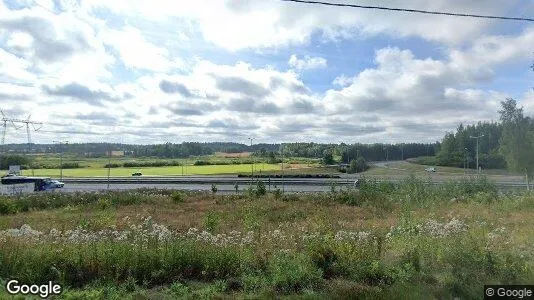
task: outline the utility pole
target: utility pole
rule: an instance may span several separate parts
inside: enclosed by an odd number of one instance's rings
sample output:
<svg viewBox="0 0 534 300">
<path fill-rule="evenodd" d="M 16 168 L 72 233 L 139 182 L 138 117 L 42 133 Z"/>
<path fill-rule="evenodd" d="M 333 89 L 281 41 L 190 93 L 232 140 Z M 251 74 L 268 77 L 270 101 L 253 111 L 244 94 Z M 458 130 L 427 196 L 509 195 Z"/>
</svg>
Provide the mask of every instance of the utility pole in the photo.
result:
<svg viewBox="0 0 534 300">
<path fill-rule="evenodd" d="M 38 131 L 42 127 L 36 128 L 35 125 L 41 125 L 44 123 L 38 122 L 30 121 L 31 113 L 30 116 L 29 114 L 27 119 L 23 120 L 19 119 L 7 118 L 4 113 L 4 112 L 0 110 L 0 111 L 2 115 L 3 131 L 2 136 L 2 146 L 4 146 L 6 133 L 7 129 L 7 123 L 10 122 L 17 130 L 21 128 L 22 126 L 18 127 L 14 124 L 17 123 L 21 123 L 26 124 L 27 137 L 28 141 L 28 156 L 31 150 L 31 142 L 30 129 L 29 125 L 31 124 L 34 130 L 34 131 Z M 34 171 L 32 167 L 32 175 Z"/>
<path fill-rule="evenodd" d="M 404 158 L 404 150 L 403 152 L 404 143 L 402 143 L 401 146 L 401 159 L 403 162 Z"/>
<path fill-rule="evenodd" d="M 65 145 L 69 143 L 68 141 L 53 141 L 53 143 L 55 143 L 59 145 L 60 155 L 60 179 L 61 181 L 63 177 L 63 173 L 62 170 L 63 170 L 62 166 L 63 152 L 62 145 L 65 144 Z"/>
<path fill-rule="evenodd" d="M 475 139 L 476 139 L 476 164 L 477 174 L 481 173 L 480 172 L 479 167 L 479 138 L 484 137 L 484 135 L 480 135 L 480 136 L 473 137 L 475 136 L 470 136 L 470 138 Z"/>
</svg>

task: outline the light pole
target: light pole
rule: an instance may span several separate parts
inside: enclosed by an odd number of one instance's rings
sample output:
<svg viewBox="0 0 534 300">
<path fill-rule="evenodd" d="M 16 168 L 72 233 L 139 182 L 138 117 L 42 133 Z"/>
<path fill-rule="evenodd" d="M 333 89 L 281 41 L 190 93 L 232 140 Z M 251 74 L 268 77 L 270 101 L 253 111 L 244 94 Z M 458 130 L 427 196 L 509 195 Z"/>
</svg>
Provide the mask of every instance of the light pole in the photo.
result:
<svg viewBox="0 0 534 300">
<path fill-rule="evenodd" d="M 253 180 L 254 170 L 254 164 L 255 162 L 254 155 L 251 156 L 253 156 L 252 171 L 252 178 Z M 252 152 L 252 141 L 256 138 L 248 138 L 250 141 L 250 146 Z"/>
<path fill-rule="evenodd" d="M 465 152 L 464 151 L 465 155 L 464 168 L 464 174 L 467 173 L 468 165 L 468 150 L 465 146 L 464 148 Z"/>
<path fill-rule="evenodd" d="M 62 160 L 63 154 L 62 145 L 64 144 L 68 144 L 68 141 L 53 141 L 53 143 L 58 144 L 60 149 L 60 179 L 61 181 L 63 176 L 62 169 Z"/>
<path fill-rule="evenodd" d="M 480 136 L 473 137 L 475 136 L 470 136 L 470 138 L 475 139 L 476 139 L 476 163 L 477 175 L 479 172 L 479 138 L 484 137 L 484 135 L 480 135 Z"/>
<path fill-rule="evenodd" d="M 107 179 L 107 188 L 109 191 L 110 185 L 110 179 L 111 161 L 111 144 L 108 144 L 108 162 Z"/>
<path fill-rule="evenodd" d="M 284 148 L 282 143 L 281 146 L 281 151 L 282 161 L 281 165 L 282 175 L 282 193 L 286 192 L 285 191 L 284 178 Z"/>
</svg>

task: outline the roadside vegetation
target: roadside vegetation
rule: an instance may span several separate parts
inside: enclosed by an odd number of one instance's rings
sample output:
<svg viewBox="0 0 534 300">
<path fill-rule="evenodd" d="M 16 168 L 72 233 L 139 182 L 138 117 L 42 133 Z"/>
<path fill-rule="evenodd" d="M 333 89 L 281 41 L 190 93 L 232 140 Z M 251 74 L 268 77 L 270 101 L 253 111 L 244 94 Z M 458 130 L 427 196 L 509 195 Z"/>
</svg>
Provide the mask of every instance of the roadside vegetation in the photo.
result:
<svg viewBox="0 0 534 300">
<path fill-rule="evenodd" d="M 332 187 L 330 192 L 314 194 L 282 194 L 279 190 L 269 193 L 262 182 L 237 195 L 218 195 L 216 186 L 208 193 L 145 189 L 136 191 L 74 194 L 48 193 L 19 196 L 1 196 L 0 203 L 0 275 L 2 282 L 14 277 L 23 282 L 44 283 L 51 279 L 67 287 L 60 299 L 122 299 L 277 298 L 360 298 L 377 299 L 480 298 L 483 284 L 517 284 L 533 282 L 534 195 L 526 192 L 501 192 L 483 176 L 429 186 L 424 179 L 409 177 L 399 184 L 383 183 L 363 178 L 359 190 Z"/>
</svg>

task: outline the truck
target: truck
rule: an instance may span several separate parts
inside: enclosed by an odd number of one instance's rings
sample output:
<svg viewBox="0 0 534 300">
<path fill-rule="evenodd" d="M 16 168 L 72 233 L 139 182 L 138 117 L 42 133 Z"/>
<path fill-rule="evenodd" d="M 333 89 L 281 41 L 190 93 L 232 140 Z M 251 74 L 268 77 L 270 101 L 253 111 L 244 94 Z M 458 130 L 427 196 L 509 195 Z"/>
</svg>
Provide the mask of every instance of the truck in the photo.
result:
<svg viewBox="0 0 534 300">
<path fill-rule="evenodd" d="M 64 183 L 47 177 L 31 177 L 21 176 L 13 174 L 8 174 L 0 178 L 1 186 L 0 192 L 4 194 L 13 194 L 29 192 L 36 192 L 49 191 L 59 189 L 64 187 Z"/>
</svg>

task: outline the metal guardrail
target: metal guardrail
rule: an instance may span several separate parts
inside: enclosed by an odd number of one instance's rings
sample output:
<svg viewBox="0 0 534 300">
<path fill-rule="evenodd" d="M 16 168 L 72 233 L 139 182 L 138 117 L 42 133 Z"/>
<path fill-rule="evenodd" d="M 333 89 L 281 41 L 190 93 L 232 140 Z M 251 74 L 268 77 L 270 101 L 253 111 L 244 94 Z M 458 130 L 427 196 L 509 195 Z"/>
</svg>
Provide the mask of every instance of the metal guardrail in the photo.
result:
<svg viewBox="0 0 534 300">
<path fill-rule="evenodd" d="M 193 177 L 139 177 L 135 178 L 125 177 L 110 177 L 109 180 L 105 177 L 79 178 L 64 178 L 62 182 L 77 184 L 107 184 L 108 182 L 111 184 L 222 184 L 249 184 L 254 183 L 261 179 L 265 184 L 276 185 L 319 185 L 328 186 L 334 184 L 340 186 L 354 185 L 355 179 L 310 178 L 300 179 L 290 178 L 286 179 L 276 178 L 260 178 L 218 177 L 198 176 Z M 521 188 L 526 188 L 526 183 L 522 182 L 493 182 L 499 187 Z M 404 181 L 401 179 L 373 179 L 379 182 L 387 182 L 398 183 Z M 437 185 L 445 183 L 445 181 L 429 181 L 424 184 Z"/>
</svg>

